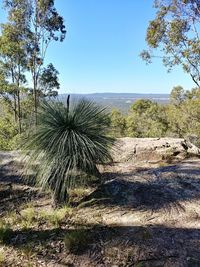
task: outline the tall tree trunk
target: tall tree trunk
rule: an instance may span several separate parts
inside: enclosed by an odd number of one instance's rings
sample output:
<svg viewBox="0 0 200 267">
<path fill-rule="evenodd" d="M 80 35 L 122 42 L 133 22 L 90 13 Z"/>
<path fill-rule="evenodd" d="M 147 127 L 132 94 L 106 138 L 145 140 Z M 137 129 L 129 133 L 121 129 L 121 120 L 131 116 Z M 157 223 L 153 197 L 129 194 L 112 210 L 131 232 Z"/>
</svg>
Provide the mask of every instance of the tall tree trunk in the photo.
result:
<svg viewBox="0 0 200 267">
<path fill-rule="evenodd" d="M 34 108 L 35 122 L 35 126 L 37 126 L 37 107 L 38 103 L 37 98 L 37 84 L 36 75 L 34 72 L 33 81 L 33 92 L 34 104 Z"/>
<path fill-rule="evenodd" d="M 13 95 L 14 99 L 14 119 L 16 123 L 17 121 L 17 106 L 16 95 L 14 91 L 14 97 Z"/>
<path fill-rule="evenodd" d="M 20 91 L 20 76 L 21 74 L 20 61 L 18 63 L 18 71 L 17 82 L 16 80 L 17 84 L 17 98 L 18 114 L 18 120 L 19 134 L 23 133 L 22 132 L 21 114 L 21 106 Z"/>
<path fill-rule="evenodd" d="M 17 102 L 16 97 L 16 93 L 15 90 L 13 94 L 14 102 L 14 119 L 16 123 L 17 121 Z M 13 85 L 15 82 L 14 73 L 12 68 L 11 70 L 12 81 Z"/>
<path fill-rule="evenodd" d="M 37 125 L 37 107 L 38 103 L 37 98 L 38 97 L 37 94 L 37 53 L 38 55 L 37 49 L 39 45 L 38 44 L 38 0 L 35 0 L 35 20 L 34 29 L 35 33 L 34 46 L 34 50 L 33 67 L 33 88 L 34 106 L 35 124 L 36 127 Z"/>
<path fill-rule="evenodd" d="M 18 113 L 18 122 L 19 132 L 21 135 L 22 130 L 21 119 L 21 108 L 20 93 L 19 87 L 18 85 L 17 92 L 17 99 Z"/>
</svg>

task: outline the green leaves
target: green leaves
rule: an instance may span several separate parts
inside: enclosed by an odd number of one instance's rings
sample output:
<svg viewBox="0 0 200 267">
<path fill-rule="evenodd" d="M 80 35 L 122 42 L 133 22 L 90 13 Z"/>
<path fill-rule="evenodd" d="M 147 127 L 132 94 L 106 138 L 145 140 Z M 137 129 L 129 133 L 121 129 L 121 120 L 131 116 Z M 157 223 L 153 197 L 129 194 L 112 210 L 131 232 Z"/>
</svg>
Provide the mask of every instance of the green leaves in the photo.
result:
<svg viewBox="0 0 200 267">
<path fill-rule="evenodd" d="M 158 104 L 150 100 L 140 99 L 135 102 L 131 107 L 129 114 L 127 118 L 127 132 L 128 136 L 133 137 L 162 137 L 166 135 L 166 132 L 168 128 L 167 119 L 165 108 L 165 107 Z"/>
<path fill-rule="evenodd" d="M 115 141 L 106 135 L 107 127 L 107 116 L 104 110 L 95 104 L 82 99 L 69 108 L 59 102 L 44 102 L 39 113 L 39 117 L 38 126 L 35 132 L 30 136 L 25 145 L 26 150 L 30 153 L 30 164 L 39 162 L 39 166 L 37 176 L 40 183 L 43 187 L 50 187 L 53 192 L 55 198 L 58 202 L 62 202 L 66 200 L 66 189 L 76 184 L 76 177 L 80 176 L 81 173 L 85 173 L 94 175 L 98 175 L 97 164 L 103 164 L 111 160 L 109 150 Z"/>
<path fill-rule="evenodd" d="M 186 1 L 180 0 L 154 0 L 154 6 L 157 10 L 155 18 L 149 24 L 146 35 L 146 41 L 149 48 L 148 50 L 144 50 L 141 54 L 142 59 L 151 64 L 151 59 L 158 56 L 153 54 L 153 50 L 159 53 L 158 57 L 162 57 L 164 66 L 171 70 L 174 66 L 179 65 L 183 68 L 183 70 L 189 74 L 196 85 L 199 86 L 200 74 L 200 62 L 199 58 L 200 48 L 200 39 L 199 35 L 200 21 L 200 10 L 199 8 L 200 4 L 198 0 L 190 0 Z"/>
<path fill-rule="evenodd" d="M 31 73 L 33 85 L 29 92 L 33 100 L 32 111 L 35 116 L 35 124 L 37 124 L 37 111 L 39 103 L 39 98 L 45 96 L 56 96 L 59 88 L 58 73 L 52 64 L 49 64 L 45 69 L 43 66 L 47 49 L 51 41 L 63 41 L 65 37 L 66 33 L 64 21 L 57 11 L 54 4 L 54 0 L 4 0 L 4 6 L 8 13 L 8 22 L 4 24 L 1 24 L 0 49 L 0 58 L 6 67 L 6 78 L 9 83 L 15 84 L 15 89 L 10 96 L 9 94 L 8 100 L 12 98 L 13 110 L 15 113 L 15 120 L 18 121 L 20 133 L 23 129 L 21 102 L 22 88 L 26 81 L 26 77 L 27 71 Z"/>
<path fill-rule="evenodd" d="M 166 29 L 166 26 L 164 20 L 158 19 L 156 20 L 150 21 L 149 26 L 147 30 L 146 42 L 147 41 L 149 45 L 149 46 L 153 48 L 157 48 L 160 42 L 161 42 Z"/>
<path fill-rule="evenodd" d="M 58 76 L 59 72 L 57 71 L 53 65 L 54 64 L 50 64 L 47 66 L 48 67 L 43 69 L 41 74 L 39 78 L 39 89 L 43 96 L 52 96 L 57 95 L 57 91 L 54 90 L 58 90 L 60 87 L 59 81 L 58 80 Z"/>
</svg>

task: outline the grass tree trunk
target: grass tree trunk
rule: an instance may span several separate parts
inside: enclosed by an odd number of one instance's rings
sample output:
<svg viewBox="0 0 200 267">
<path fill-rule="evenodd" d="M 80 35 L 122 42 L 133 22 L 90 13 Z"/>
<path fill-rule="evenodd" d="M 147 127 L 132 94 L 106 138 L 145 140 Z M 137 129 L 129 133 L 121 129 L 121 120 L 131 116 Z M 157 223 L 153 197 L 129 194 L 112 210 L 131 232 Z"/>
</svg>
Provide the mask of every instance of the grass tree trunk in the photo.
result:
<svg viewBox="0 0 200 267">
<path fill-rule="evenodd" d="M 67 189 L 65 190 L 64 194 L 61 194 L 62 186 L 61 184 L 60 187 L 58 190 L 59 192 L 58 191 L 56 195 L 55 192 L 55 188 L 51 188 L 52 192 L 53 192 L 52 197 L 52 207 L 55 208 L 63 206 L 67 204 L 69 200 L 69 195 Z"/>
</svg>

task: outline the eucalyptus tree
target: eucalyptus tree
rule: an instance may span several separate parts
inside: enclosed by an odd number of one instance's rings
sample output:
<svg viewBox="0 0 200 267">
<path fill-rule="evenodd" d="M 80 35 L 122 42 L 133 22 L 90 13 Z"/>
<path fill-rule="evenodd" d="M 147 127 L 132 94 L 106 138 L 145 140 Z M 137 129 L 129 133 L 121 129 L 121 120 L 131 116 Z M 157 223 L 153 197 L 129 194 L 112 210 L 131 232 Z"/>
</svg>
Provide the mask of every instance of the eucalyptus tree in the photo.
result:
<svg viewBox="0 0 200 267">
<path fill-rule="evenodd" d="M 179 107 L 185 100 L 187 96 L 186 91 L 182 88 L 184 87 L 179 86 L 175 86 L 175 88 L 174 86 L 170 94 L 170 103 L 176 106 L 177 107 Z"/>
<path fill-rule="evenodd" d="M 168 124 L 167 120 L 166 109 L 164 105 L 160 105 L 157 103 L 147 99 L 139 99 L 131 106 L 127 119 L 127 132 L 128 136 L 133 137 L 164 137 L 168 129 Z"/>
<path fill-rule="evenodd" d="M 60 84 L 58 78 L 59 73 L 55 68 L 51 62 L 47 67 L 42 69 L 41 74 L 39 78 L 39 82 L 38 90 L 40 95 L 46 97 L 54 97 L 58 95 L 58 91 L 60 87 Z"/>
<path fill-rule="evenodd" d="M 37 125 L 37 113 L 39 93 L 38 89 L 40 76 L 43 70 L 43 66 L 47 50 L 51 41 L 63 41 L 65 37 L 66 33 L 63 17 L 59 15 L 56 9 L 54 4 L 54 0 L 5 0 L 4 2 L 5 6 L 8 10 L 9 14 L 9 19 L 14 22 L 25 25 L 26 29 L 28 29 L 29 33 L 27 37 L 28 42 L 27 43 L 26 50 L 28 63 L 28 67 L 31 73 L 33 82 L 33 94 L 34 104 L 35 122 Z"/>
<path fill-rule="evenodd" d="M 54 0 L 29 0 L 32 8 L 32 14 L 31 18 L 32 26 L 31 24 L 32 35 L 31 44 L 29 48 L 29 66 L 32 74 L 33 82 L 34 103 L 35 121 L 37 125 L 37 118 L 38 96 L 37 94 L 38 90 L 38 83 L 42 69 L 42 65 L 43 65 L 46 54 L 47 49 L 51 41 L 63 41 L 65 37 L 66 32 L 63 19 L 58 13 L 54 5 Z"/>
<path fill-rule="evenodd" d="M 150 22 L 147 30 L 146 39 L 148 49 L 143 51 L 141 54 L 142 58 L 148 63 L 151 63 L 152 57 L 161 57 L 164 65 L 170 70 L 176 66 L 181 66 L 185 72 L 189 74 L 196 85 L 199 87 L 200 83 L 200 31 L 199 33 L 200 25 L 200 0 L 154 0 L 154 6 L 157 11 L 154 19 Z"/>
<path fill-rule="evenodd" d="M 19 134 L 22 130 L 21 121 L 21 100 L 20 93 L 22 87 L 26 81 L 25 74 L 24 74 L 27 67 L 27 63 L 25 50 L 25 46 L 26 40 L 23 32 L 19 25 L 15 23 L 7 22 L 9 23 L 1 24 L 0 49 L 0 60 L 1 72 L 4 77 L 5 81 L 3 87 L 4 97 L 10 95 L 13 99 L 13 108 L 15 116 L 15 121 L 19 120 L 18 121 Z M 7 97 L 7 101 L 10 101 L 12 99 L 9 97 Z"/>
<path fill-rule="evenodd" d="M 110 122 L 111 130 L 111 134 L 116 137 L 124 137 L 126 134 L 126 118 L 124 114 L 119 111 L 121 110 L 113 109 L 110 114 Z"/>
</svg>

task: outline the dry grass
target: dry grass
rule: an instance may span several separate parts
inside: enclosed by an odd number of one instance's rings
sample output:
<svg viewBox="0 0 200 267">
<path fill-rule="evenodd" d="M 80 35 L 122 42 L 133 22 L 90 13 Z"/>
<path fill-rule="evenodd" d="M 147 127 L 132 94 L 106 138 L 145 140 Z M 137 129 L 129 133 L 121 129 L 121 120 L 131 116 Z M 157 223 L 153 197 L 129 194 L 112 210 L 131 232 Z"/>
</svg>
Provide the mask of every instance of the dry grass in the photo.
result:
<svg viewBox="0 0 200 267">
<path fill-rule="evenodd" d="M 1 248 L 0 249 L 0 266 L 4 266 L 2 265 L 4 264 L 6 259 L 6 255 L 3 247 Z"/>
</svg>

